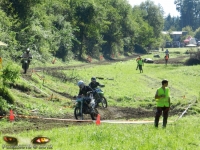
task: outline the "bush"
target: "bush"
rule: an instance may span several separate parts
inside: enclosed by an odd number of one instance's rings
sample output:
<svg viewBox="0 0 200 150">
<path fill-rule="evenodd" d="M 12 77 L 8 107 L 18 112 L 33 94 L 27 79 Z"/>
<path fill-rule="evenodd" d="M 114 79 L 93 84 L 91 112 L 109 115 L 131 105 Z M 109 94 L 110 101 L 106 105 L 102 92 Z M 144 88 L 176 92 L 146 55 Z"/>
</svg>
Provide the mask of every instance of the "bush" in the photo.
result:
<svg viewBox="0 0 200 150">
<path fill-rule="evenodd" d="M 10 107 L 6 100 L 4 100 L 0 95 L 0 116 L 6 115 L 7 110 L 8 111 Z"/>
<path fill-rule="evenodd" d="M 13 97 L 12 93 L 10 93 L 8 89 L 5 87 L 1 88 L 0 89 L 0 94 L 4 100 L 5 99 L 7 102 L 7 103 L 14 104 L 14 95 Z"/>
<path fill-rule="evenodd" d="M 196 65 L 200 64 L 200 60 L 196 58 L 192 58 L 188 59 L 185 63 L 185 65 L 191 66 L 192 65 Z"/>
<path fill-rule="evenodd" d="M 3 85 L 5 86 L 9 81 L 14 83 L 16 79 L 18 79 L 20 75 L 20 67 L 15 64 L 10 63 L 5 67 L 4 67 L 1 75 L 0 76 L 1 77 L 3 81 Z"/>
<path fill-rule="evenodd" d="M 135 43 L 134 49 L 135 53 L 147 54 L 147 50 L 141 46 L 136 44 Z"/>
</svg>

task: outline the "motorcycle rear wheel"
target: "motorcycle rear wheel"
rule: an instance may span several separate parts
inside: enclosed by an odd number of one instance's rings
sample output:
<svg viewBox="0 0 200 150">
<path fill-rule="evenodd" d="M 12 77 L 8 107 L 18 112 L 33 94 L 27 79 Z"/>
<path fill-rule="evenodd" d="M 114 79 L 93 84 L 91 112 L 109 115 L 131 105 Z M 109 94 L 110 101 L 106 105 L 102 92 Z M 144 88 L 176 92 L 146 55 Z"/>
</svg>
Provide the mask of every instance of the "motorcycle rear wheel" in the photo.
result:
<svg viewBox="0 0 200 150">
<path fill-rule="evenodd" d="M 92 120 L 96 120 L 97 118 L 98 113 L 99 114 L 97 109 L 95 107 L 93 111 L 93 112 L 90 113 Z"/>
</svg>

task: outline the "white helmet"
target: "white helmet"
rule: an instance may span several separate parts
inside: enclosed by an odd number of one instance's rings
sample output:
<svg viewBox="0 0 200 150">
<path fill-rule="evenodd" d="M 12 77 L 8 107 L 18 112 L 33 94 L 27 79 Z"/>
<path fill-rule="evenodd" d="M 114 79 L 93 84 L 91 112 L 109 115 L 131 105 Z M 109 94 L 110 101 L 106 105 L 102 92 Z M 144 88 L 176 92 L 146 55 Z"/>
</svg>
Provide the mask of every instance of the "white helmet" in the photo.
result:
<svg viewBox="0 0 200 150">
<path fill-rule="evenodd" d="M 30 52 L 30 49 L 28 48 L 27 47 L 26 52 Z"/>
<path fill-rule="evenodd" d="M 79 81 L 78 81 L 77 85 L 81 88 L 83 88 L 84 84 L 85 83 L 81 80 Z"/>
</svg>

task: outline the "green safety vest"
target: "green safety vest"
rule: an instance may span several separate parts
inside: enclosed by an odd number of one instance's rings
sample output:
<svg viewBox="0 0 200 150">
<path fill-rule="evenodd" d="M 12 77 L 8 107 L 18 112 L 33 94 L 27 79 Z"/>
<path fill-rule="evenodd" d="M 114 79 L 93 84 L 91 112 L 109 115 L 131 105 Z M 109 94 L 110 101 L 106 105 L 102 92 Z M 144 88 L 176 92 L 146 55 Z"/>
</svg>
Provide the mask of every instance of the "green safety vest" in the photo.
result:
<svg viewBox="0 0 200 150">
<path fill-rule="evenodd" d="M 138 64 L 141 65 L 143 64 L 143 60 L 141 58 L 139 61 L 138 59 Z"/>
<path fill-rule="evenodd" d="M 162 98 L 156 99 L 157 105 L 157 107 L 165 107 L 163 106 L 168 107 L 169 107 L 169 99 L 170 95 L 169 88 L 165 87 L 165 89 L 164 91 L 162 87 L 158 89 L 157 92 L 158 96 L 165 95 L 165 98 Z"/>
</svg>

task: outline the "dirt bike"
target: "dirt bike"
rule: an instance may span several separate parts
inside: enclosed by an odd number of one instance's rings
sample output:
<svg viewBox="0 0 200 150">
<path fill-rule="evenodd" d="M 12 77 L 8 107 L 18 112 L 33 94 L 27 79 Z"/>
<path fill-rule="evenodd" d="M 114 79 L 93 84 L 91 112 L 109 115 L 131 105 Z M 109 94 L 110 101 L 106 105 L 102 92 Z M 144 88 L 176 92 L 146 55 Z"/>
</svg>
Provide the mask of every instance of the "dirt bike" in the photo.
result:
<svg viewBox="0 0 200 150">
<path fill-rule="evenodd" d="M 101 107 L 106 108 L 107 108 L 107 101 L 105 97 L 104 96 L 104 92 L 100 89 L 102 88 L 95 88 L 94 91 L 95 91 L 94 94 L 95 103 L 95 107 L 99 107 L 100 105 L 99 104 L 101 103 Z M 99 86 L 102 87 L 106 87 L 103 85 Z"/>
<path fill-rule="evenodd" d="M 96 108 L 95 109 L 95 104 L 94 100 L 95 101 L 92 97 L 92 93 L 91 93 L 89 98 L 79 97 L 76 98 L 76 105 L 74 111 L 74 115 L 77 120 L 82 120 L 84 119 L 83 115 L 86 114 L 90 114 L 90 115 L 92 119 L 92 120 L 96 120 L 97 118 L 98 112 Z M 90 101 L 91 99 L 91 103 Z"/>
<path fill-rule="evenodd" d="M 33 57 L 26 58 L 22 58 L 21 56 L 22 60 L 21 60 L 23 71 L 24 69 L 24 74 L 26 74 L 29 67 L 30 61 L 32 58 Z"/>
</svg>

